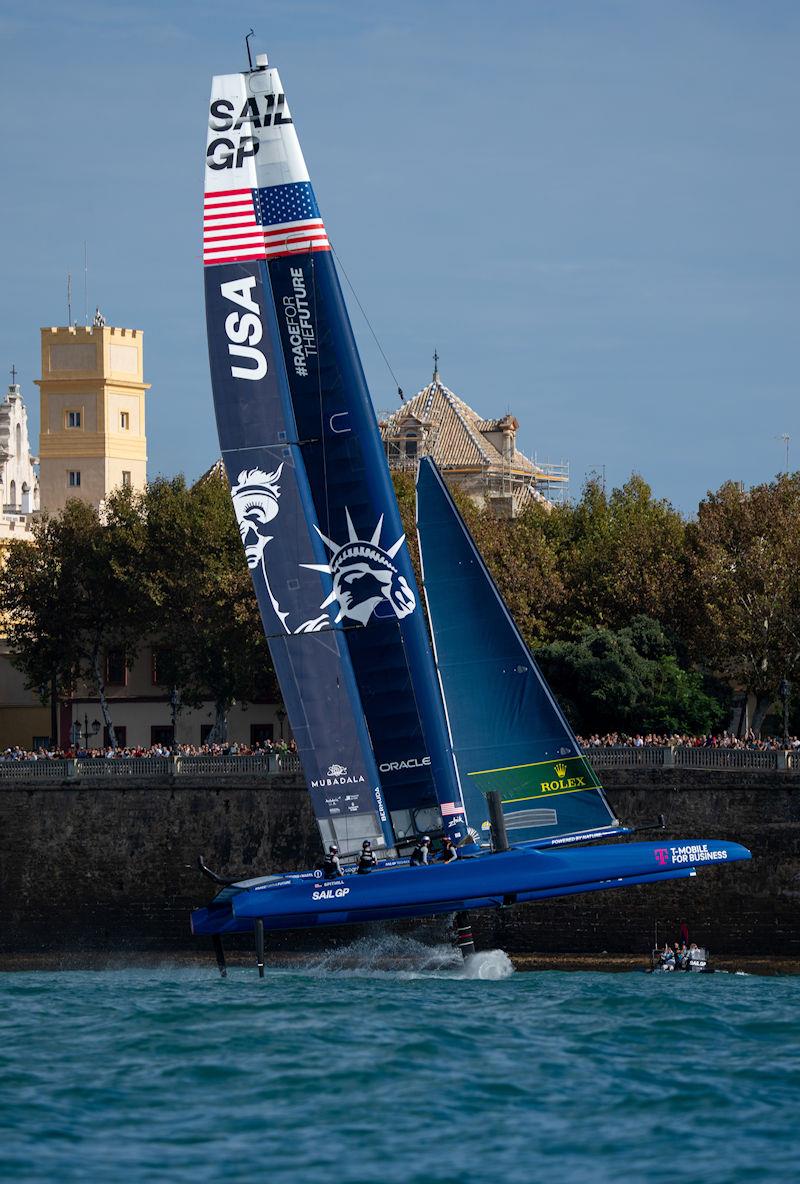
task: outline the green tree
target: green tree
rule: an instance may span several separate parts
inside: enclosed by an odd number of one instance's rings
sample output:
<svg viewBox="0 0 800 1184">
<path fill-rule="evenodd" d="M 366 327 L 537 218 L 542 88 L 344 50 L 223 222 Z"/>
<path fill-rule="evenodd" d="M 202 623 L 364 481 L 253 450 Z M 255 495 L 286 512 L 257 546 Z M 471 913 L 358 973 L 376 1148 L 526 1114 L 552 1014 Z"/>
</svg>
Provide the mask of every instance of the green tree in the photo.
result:
<svg viewBox="0 0 800 1184">
<path fill-rule="evenodd" d="M 689 543 L 694 584 L 698 589 L 703 610 L 696 621 L 692 637 L 695 654 L 700 660 L 756 696 L 756 709 L 752 725 L 757 732 L 777 695 L 781 678 L 797 676 L 800 659 L 800 474 L 784 475 L 746 491 L 731 481 L 701 502 L 696 523 L 689 528 Z"/>
<path fill-rule="evenodd" d="M 573 636 L 588 624 L 620 629 L 638 613 L 660 620 L 667 628 L 683 632 L 688 565 L 685 542 L 685 521 L 667 501 L 653 498 L 651 489 L 641 476 L 634 474 L 623 486 L 607 495 L 598 481 L 588 481 L 578 504 L 557 507 L 541 522 L 548 545 L 556 560 L 565 588 L 560 620 L 554 623 L 558 636 Z"/>
<path fill-rule="evenodd" d="M 576 730 L 582 733 L 620 731 L 635 733 L 708 732 L 719 726 L 724 718 L 725 704 L 707 688 L 701 675 L 681 668 L 668 637 L 658 622 L 639 615 L 626 627 L 616 631 L 604 628 L 586 627 L 577 639 L 558 641 L 538 649 L 536 658 Z"/>
<path fill-rule="evenodd" d="M 215 723 L 210 738 L 223 741 L 227 736 L 227 715 L 233 703 L 280 697 L 224 473 L 215 469 L 189 489 L 182 477 L 150 483 L 144 495 L 143 510 L 147 534 L 146 581 L 150 604 L 148 630 L 159 648 L 159 678 L 179 691 L 182 704 L 197 707 L 210 696 L 215 706 Z"/>
<path fill-rule="evenodd" d="M 96 509 L 79 500 L 70 500 L 60 515 L 44 517 L 33 525 L 34 541 L 12 543 L 3 572 L 3 592 L 9 620 L 8 633 L 13 662 L 23 671 L 28 686 L 36 690 L 52 679 L 63 690 L 84 679 L 98 696 L 102 715 L 113 748 L 117 744 L 106 688 L 105 660 L 109 650 L 122 649 L 129 664 L 138 650 L 147 618 L 147 597 L 143 587 L 141 566 L 145 537 L 135 495 L 123 488 L 109 496 L 101 518 Z"/>
</svg>

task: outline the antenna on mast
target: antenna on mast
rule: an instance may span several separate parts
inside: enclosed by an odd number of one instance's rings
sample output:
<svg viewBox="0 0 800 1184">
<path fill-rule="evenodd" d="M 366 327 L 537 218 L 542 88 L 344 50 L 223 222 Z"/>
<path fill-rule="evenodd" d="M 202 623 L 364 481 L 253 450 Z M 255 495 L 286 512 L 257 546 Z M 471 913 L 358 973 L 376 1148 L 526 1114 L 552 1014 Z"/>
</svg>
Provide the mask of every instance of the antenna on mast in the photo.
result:
<svg viewBox="0 0 800 1184">
<path fill-rule="evenodd" d="M 785 444 L 785 472 L 787 476 L 789 473 L 789 446 L 791 437 L 789 433 L 784 432 L 780 435 L 773 438 L 780 440 Z"/>
<path fill-rule="evenodd" d="M 254 36 L 254 30 L 251 28 L 248 34 L 245 39 L 249 66 L 249 71 L 252 72 L 253 70 L 253 65 L 251 52 L 249 44 L 249 41 L 252 36 Z"/>
<path fill-rule="evenodd" d="M 87 243 L 84 239 L 84 322 L 85 326 L 88 326 L 88 262 Z"/>
<path fill-rule="evenodd" d="M 71 273 L 68 273 L 67 280 L 67 294 L 68 316 L 67 325 L 72 326 L 71 297 Z"/>
</svg>

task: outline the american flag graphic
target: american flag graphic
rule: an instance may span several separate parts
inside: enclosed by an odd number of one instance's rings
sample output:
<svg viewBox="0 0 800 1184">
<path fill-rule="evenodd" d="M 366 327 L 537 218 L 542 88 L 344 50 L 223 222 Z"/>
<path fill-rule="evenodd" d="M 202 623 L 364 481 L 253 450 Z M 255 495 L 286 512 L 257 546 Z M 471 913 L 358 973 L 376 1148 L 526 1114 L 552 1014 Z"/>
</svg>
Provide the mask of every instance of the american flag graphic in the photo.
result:
<svg viewBox="0 0 800 1184">
<path fill-rule="evenodd" d="M 440 811 L 443 817 L 454 815 L 463 814 L 465 808 L 459 803 L 449 802 L 451 803 L 442 803 L 440 806 Z"/>
<path fill-rule="evenodd" d="M 239 189 L 206 193 L 204 203 L 204 265 L 278 257 L 314 251 L 329 251 L 330 246 L 311 185 L 307 181 L 255 189 Z"/>
</svg>

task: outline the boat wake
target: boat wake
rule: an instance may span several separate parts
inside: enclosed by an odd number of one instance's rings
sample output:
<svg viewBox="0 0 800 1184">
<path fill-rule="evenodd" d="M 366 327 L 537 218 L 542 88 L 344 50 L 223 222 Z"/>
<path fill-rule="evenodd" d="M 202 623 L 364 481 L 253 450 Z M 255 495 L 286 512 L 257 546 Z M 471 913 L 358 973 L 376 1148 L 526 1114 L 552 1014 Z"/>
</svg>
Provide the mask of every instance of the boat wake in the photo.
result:
<svg viewBox="0 0 800 1184">
<path fill-rule="evenodd" d="M 470 979 L 499 980 L 507 978 L 514 973 L 514 967 L 508 955 L 503 950 L 494 949 L 475 953 L 463 961 L 462 972 L 458 977 Z"/>
<path fill-rule="evenodd" d="M 352 943 L 304 961 L 303 969 L 318 973 L 351 973 L 363 975 L 388 974 L 404 977 L 430 976 L 477 980 L 499 980 L 509 977 L 515 970 L 506 952 L 498 949 L 478 952 L 464 959 L 459 951 L 451 945 L 440 942 L 429 944 L 412 937 L 389 933 L 362 938 Z"/>
</svg>

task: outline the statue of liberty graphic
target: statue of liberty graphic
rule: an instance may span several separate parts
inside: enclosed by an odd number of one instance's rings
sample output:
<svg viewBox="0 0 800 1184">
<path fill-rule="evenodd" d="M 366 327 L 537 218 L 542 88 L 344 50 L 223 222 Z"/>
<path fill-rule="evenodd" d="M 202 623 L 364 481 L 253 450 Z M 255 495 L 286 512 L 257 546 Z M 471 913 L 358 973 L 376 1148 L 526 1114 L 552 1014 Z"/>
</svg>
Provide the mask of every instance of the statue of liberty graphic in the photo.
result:
<svg viewBox="0 0 800 1184">
<path fill-rule="evenodd" d="M 382 602 L 387 601 L 399 620 L 408 615 L 416 609 L 416 599 L 406 579 L 399 572 L 393 560 L 405 542 L 404 534 L 386 551 L 380 545 L 383 516 L 382 514 L 369 541 L 359 539 L 347 509 L 348 541 L 340 546 L 328 538 L 316 527 L 317 533 L 331 552 L 331 558 L 327 564 L 301 564 L 304 568 L 333 575 L 333 589 L 320 606 L 323 610 L 337 603 L 338 611 L 334 625 L 346 619 L 353 620 L 365 625 Z"/>
<path fill-rule="evenodd" d="M 416 599 L 407 581 L 399 572 L 393 560 L 406 540 L 404 534 L 386 551 L 380 545 L 383 515 L 369 540 L 360 540 L 347 510 L 348 541 L 339 547 L 314 526 L 332 556 L 327 564 L 300 564 L 303 568 L 332 575 L 333 589 L 320 606 L 321 615 L 292 628 L 287 621 L 289 613 L 282 609 L 270 586 L 265 559 L 266 546 L 274 538 L 270 524 L 278 517 L 282 463 L 273 473 L 257 468 L 242 471 L 230 491 L 250 572 L 260 569 L 271 605 L 286 634 L 320 631 L 331 626 L 331 619 L 326 610 L 337 604 L 337 612 L 333 625 L 348 619 L 364 626 L 381 603 L 387 602 L 399 620 L 416 610 Z"/>
<path fill-rule="evenodd" d="M 330 623 L 327 614 L 321 614 L 318 618 L 304 622 L 297 629 L 292 629 L 287 622 L 288 612 L 282 609 L 270 586 L 265 559 L 266 545 L 274 539 L 269 526 L 278 515 L 280 491 L 279 482 L 283 467 L 283 462 L 274 472 L 268 473 L 258 468 L 241 471 L 231 490 L 231 494 L 248 565 L 251 572 L 260 569 L 271 605 L 286 634 L 315 631 L 328 627 Z"/>
</svg>

